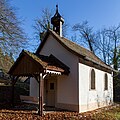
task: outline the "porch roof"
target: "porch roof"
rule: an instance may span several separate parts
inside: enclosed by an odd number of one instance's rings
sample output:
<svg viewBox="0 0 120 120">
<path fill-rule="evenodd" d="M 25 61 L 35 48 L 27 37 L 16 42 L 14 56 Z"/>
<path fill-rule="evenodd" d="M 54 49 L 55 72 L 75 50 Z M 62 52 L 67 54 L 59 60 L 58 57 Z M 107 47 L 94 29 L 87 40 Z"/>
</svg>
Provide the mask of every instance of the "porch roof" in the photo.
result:
<svg viewBox="0 0 120 120">
<path fill-rule="evenodd" d="M 15 76 L 29 76 L 36 75 L 42 73 L 46 73 L 46 72 L 50 73 L 61 74 L 69 74 L 69 67 L 68 67 L 54 56 L 53 55 L 47 56 L 36 54 L 23 50 L 20 54 L 18 58 L 9 71 L 8 74 Z"/>
</svg>

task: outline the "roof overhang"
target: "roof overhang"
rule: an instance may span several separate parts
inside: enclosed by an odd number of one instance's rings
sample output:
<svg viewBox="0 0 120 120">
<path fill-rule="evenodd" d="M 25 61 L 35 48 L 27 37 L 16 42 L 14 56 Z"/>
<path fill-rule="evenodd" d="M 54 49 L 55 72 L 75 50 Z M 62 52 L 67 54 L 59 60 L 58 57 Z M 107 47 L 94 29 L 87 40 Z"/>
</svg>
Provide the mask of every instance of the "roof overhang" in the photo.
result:
<svg viewBox="0 0 120 120">
<path fill-rule="evenodd" d="M 8 73 L 9 74 L 13 76 L 30 76 L 37 75 L 41 73 L 45 73 L 58 75 L 67 74 L 65 75 L 69 74 L 69 67 L 68 67 L 63 63 L 57 59 L 57 58 L 52 55 L 49 56 L 37 55 L 30 52 L 26 51 L 23 50 L 20 54 L 18 58 L 11 68 Z"/>
<path fill-rule="evenodd" d="M 107 72 L 111 74 L 112 72 L 116 72 L 117 74 L 118 71 L 114 69 L 109 66 L 102 64 L 99 63 L 95 61 L 90 59 L 91 58 L 86 57 L 82 57 L 80 58 L 79 59 L 79 63 L 85 64 L 85 65 L 96 68 L 97 69 L 101 70 L 105 72 Z"/>
</svg>

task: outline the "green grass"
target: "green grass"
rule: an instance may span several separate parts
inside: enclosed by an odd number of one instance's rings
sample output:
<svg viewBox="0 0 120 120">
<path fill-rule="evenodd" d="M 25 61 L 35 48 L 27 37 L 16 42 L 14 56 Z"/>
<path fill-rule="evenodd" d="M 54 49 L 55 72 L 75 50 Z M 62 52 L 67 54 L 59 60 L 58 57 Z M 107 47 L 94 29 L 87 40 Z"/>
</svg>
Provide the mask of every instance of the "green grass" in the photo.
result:
<svg viewBox="0 0 120 120">
<path fill-rule="evenodd" d="M 117 120 L 120 120 L 120 113 L 116 113 L 115 116 Z"/>
<path fill-rule="evenodd" d="M 98 120 L 120 120 L 120 105 L 119 107 L 113 108 L 109 110 L 105 111 L 107 110 L 103 110 L 102 112 L 94 114 L 92 117 L 93 119 Z"/>
</svg>

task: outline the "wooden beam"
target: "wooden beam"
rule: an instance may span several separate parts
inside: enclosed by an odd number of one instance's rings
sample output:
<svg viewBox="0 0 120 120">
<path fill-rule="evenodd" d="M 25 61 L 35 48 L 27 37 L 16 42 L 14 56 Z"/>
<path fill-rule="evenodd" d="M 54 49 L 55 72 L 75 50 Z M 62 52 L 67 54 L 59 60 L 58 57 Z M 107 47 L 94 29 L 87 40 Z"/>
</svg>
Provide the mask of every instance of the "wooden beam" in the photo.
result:
<svg viewBox="0 0 120 120">
<path fill-rule="evenodd" d="M 44 86 L 43 82 L 44 84 L 43 79 L 43 74 L 41 72 L 39 78 L 40 78 L 39 81 L 39 97 L 40 95 L 39 100 L 39 109 L 40 107 L 39 111 L 39 115 L 42 116 L 43 114 L 43 97 L 44 87 L 42 86 Z"/>
<path fill-rule="evenodd" d="M 37 78 L 39 78 L 37 80 L 39 83 L 39 109 L 38 113 L 41 117 L 43 114 L 43 109 L 44 95 L 44 78 L 45 78 L 47 74 L 43 74 L 41 72 Z"/>
<path fill-rule="evenodd" d="M 40 75 L 38 76 L 39 86 L 39 106 L 38 107 L 39 109 L 38 114 L 41 115 L 40 112 L 41 105 L 40 104 L 41 103 L 40 96 L 40 91 L 41 93 L 40 86 Z"/>
<path fill-rule="evenodd" d="M 44 79 L 42 74 L 40 82 L 41 94 L 41 115 L 43 115 L 43 108 L 44 96 Z"/>
<path fill-rule="evenodd" d="M 42 83 L 43 79 L 43 76 L 41 72 L 39 75 L 33 75 L 33 76 L 37 81 L 39 84 L 39 102 L 38 109 L 39 109 L 38 113 L 41 117 L 43 114 L 43 84 L 42 86 L 43 82 Z"/>
<path fill-rule="evenodd" d="M 32 75 L 36 80 L 39 84 L 39 79 L 38 75 L 32 74 Z"/>
</svg>

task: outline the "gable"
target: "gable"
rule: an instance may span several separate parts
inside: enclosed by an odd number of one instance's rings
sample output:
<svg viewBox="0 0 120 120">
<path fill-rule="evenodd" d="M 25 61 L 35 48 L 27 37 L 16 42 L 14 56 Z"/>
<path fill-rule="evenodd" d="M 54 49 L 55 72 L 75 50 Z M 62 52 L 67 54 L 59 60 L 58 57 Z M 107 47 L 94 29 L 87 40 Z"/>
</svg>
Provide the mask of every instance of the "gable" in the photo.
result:
<svg viewBox="0 0 120 120">
<path fill-rule="evenodd" d="M 31 75 L 41 71 L 43 67 L 28 56 L 24 54 L 20 55 L 20 56 L 15 63 L 14 63 L 9 72 L 9 74 L 14 75 L 24 76 L 28 75 L 31 76 Z"/>
<path fill-rule="evenodd" d="M 18 76 L 32 76 L 34 74 L 41 74 L 39 73 L 50 71 L 48 72 L 53 71 L 57 73 L 58 72 L 64 74 L 69 74 L 69 67 L 68 67 L 59 60 L 52 55 L 49 56 L 39 55 L 26 51 L 23 50 L 18 58 L 11 68 L 9 72 L 9 74 Z"/>
<path fill-rule="evenodd" d="M 78 65 L 76 64 L 80 61 L 78 61 L 78 57 L 69 51 L 64 47 L 51 35 L 49 35 L 46 41 L 39 54 L 49 56 L 51 54 L 52 54 L 61 61 L 65 64 L 70 67 L 70 72 L 71 70 L 72 69 L 76 69 L 74 68 Z"/>
</svg>

